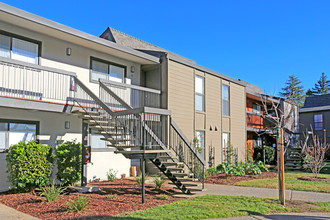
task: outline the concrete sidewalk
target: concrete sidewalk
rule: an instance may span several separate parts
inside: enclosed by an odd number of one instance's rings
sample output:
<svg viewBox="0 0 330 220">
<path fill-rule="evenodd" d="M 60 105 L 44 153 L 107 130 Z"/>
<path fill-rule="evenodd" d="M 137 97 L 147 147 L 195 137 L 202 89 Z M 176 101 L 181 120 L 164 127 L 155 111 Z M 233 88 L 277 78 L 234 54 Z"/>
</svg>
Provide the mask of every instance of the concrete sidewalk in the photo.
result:
<svg viewBox="0 0 330 220">
<path fill-rule="evenodd" d="M 263 197 L 278 198 L 278 189 L 261 188 L 247 187 L 234 186 L 230 185 L 210 184 L 205 184 L 205 190 L 196 194 L 196 196 L 205 195 L 223 195 L 242 196 L 246 196 Z M 330 194 L 326 193 L 309 192 L 301 191 L 286 190 L 285 193 L 286 200 L 297 200 L 315 202 L 330 202 Z"/>
<path fill-rule="evenodd" d="M 0 219 L 13 220 L 21 219 L 28 220 L 38 220 L 38 218 L 34 217 L 33 217 L 22 212 L 16 210 L 1 203 L 0 204 Z"/>
</svg>

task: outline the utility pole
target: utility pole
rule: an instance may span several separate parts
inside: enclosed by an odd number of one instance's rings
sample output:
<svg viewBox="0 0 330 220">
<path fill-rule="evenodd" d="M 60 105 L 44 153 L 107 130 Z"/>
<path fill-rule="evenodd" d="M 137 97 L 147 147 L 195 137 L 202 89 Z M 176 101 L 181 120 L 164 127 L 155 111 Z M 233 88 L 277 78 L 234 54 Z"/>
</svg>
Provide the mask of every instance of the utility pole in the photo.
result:
<svg viewBox="0 0 330 220">
<path fill-rule="evenodd" d="M 283 129 L 279 127 L 277 129 L 277 160 L 278 172 L 279 190 L 279 199 L 282 205 L 284 206 L 285 204 L 285 193 L 284 166 L 284 152 L 283 133 Z"/>
</svg>

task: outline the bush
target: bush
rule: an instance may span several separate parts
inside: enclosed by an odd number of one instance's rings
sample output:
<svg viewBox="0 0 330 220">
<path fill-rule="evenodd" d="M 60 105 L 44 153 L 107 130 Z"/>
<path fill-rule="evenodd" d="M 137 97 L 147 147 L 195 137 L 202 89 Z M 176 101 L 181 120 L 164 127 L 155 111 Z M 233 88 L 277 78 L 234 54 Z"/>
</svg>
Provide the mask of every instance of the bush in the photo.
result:
<svg viewBox="0 0 330 220">
<path fill-rule="evenodd" d="M 69 200 L 67 204 L 68 206 L 68 210 L 72 212 L 77 212 L 81 211 L 88 205 L 89 201 L 89 199 L 88 198 L 84 196 L 78 195 L 77 200 Z"/>
<path fill-rule="evenodd" d="M 136 179 L 137 183 L 140 185 L 142 185 L 143 181 L 142 174 L 140 174 Z"/>
<path fill-rule="evenodd" d="M 51 146 L 47 145 L 38 144 L 34 141 L 29 143 L 21 142 L 17 144 L 10 147 L 6 158 L 8 170 L 8 176 L 9 180 L 13 187 L 19 190 L 29 191 L 35 188 L 48 184 L 52 173 L 54 155 L 53 155 Z"/>
<path fill-rule="evenodd" d="M 247 174 L 251 175 L 255 175 L 260 174 L 264 171 L 268 172 L 268 168 L 264 166 L 264 164 L 260 161 L 256 163 L 248 162 L 246 163 L 242 162 L 235 164 L 226 163 L 220 164 L 216 168 L 219 173 L 224 173 L 228 175 L 230 175 L 243 176 Z"/>
<path fill-rule="evenodd" d="M 219 173 L 217 170 L 218 169 L 214 166 L 215 167 L 211 167 L 206 171 L 205 176 L 205 178 L 208 178 L 215 175 Z"/>
<path fill-rule="evenodd" d="M 265 163 L 268 164 L 274 164 L 275 161 L 276 149 L 270 146 L 264 146 L 265 150 Z M 254 161 L 263 161 L 263 150 L 262 146 L 258 146 L 254 147 L 254 152 L 253 157 Z"/>
<path fill-rule="evenodd" d="M 82 159 L 81 155 L 82 151 L 81 144 L 74 141 L 66 141 L 68 142 L 64 142 L 58 146 L 56 150 L 57 164 L 58 171 L 56 175 L 57 179 L 61 181 L 63 185 L 67 186 L 68 185 L 72 185 L 76 182 L 81 179 L 81 167 Z"/>
<path fill-rule="evenodd" d="M 108 181 L 112 182 L 116 180 L 117 179 L 116 176 L 118 172 L 119 171 L 115 171 L 114 169 L 109 169 L 109 171 L 107 173 L 107 177 Z"/>
<path fill-rule="evenodd" d="M 158 190 L 161 189 L 162 185 L 164 184 L 166 180 L 160 177 L 156 177 L 154 180 L 154 182 L 156 186 L 155 188 Z"/>
<path fill-rule="evenodd" d="M 161 200 L 168 200 L 168 196 L 165 194 L 160 194 L 157 198 Z"/>
<path fill-rule="evenodd" d="M 59 197 L 65 190 L 67 188 L 63 187 L 57 187 L 55 186 L 55 182 L 52 182 L 54 183 L 50 186 L 48 186 L 41 188 L 42 192 L 41 191 L 40 195 L 46 197 L 47 202 L 49 202 L 56 201 Z"/>
</svg>

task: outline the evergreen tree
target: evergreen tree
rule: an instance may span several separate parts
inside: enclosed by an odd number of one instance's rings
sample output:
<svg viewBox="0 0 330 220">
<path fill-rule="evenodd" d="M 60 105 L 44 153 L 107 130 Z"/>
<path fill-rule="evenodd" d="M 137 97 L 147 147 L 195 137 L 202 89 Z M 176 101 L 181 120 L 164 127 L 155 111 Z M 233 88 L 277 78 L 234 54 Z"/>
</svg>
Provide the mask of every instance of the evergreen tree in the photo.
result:
<svg viewBox="0 0 330 220">
<path fill-rule="evenodd" d="M 330 80 L 328 80 L 326 75 L 324 74 L 326 73 L 322 73 L 321 78 L 320 76 L 320 80 L 318 80 L 314 87 L 313 89 L 312 87 L 312 91 L 314 95 L 321 95 L 330 93 Z"/>
<path fill-rule="evenodd" d="M 285 98 L 298 105 L 298 106 L 302 106 L 304 99 L 304 89 L 302 85 L 301 86 L 301 82 L 296 75 L 290 75 L 288 80 L 287 80 L 285 84 L 286 85 L 283 89 L 282 87 L 282 92 L 280 92 L 280 95 Z"/>
<path fill-rule="evenodd" d="M 307 98 L 308 96 L 312 96 L 313 95 L 313 91 L 310 89 L 308 89 L 306 93 Z"/>
</svg>

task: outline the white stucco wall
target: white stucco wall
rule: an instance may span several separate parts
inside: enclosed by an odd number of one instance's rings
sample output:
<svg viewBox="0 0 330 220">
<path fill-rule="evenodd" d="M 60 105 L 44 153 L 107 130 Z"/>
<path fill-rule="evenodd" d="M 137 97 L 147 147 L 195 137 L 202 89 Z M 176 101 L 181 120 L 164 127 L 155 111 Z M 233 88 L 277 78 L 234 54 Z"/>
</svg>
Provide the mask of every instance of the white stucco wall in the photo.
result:
<svg viewBox="0 0 330 220">
<path fill-rule="evenodd" d="M 57 113 L 40 111 L 30 110 L 26 110 L 0 107 L 0 119 L 10 119 L 34 121 L 40 121 L 40 132 L 39 137 L 40 143 L 55 146 L 55 142 L 59 140 L 70 141 L 75 139 L 79 142 L 81 142 L 81 120 L 75 115 L 64 113 Z M 94 178 L 98 179 L 105 180 L 107 171 L 111 168 L 118 171 L 118 178 L 124 173 L 129 176 L 130 161 L 123 156 L 122 155 L 114 154 L 111 149 L 104 149 L 103 152 L 96 152 L 92 150 L 92 164 L 87 164 L 87 180 L 91 182 Z M 7 177 L 7 167 L 5 159 L 7 153 L 0 153 L 0 191 L 6 191 L 10 187 Z M 65 121 L 70 121 L 70 129 L 65 129 Z M 54 171 L 53 177 L 55 175 L 56 169 Z"/>
</svg>

